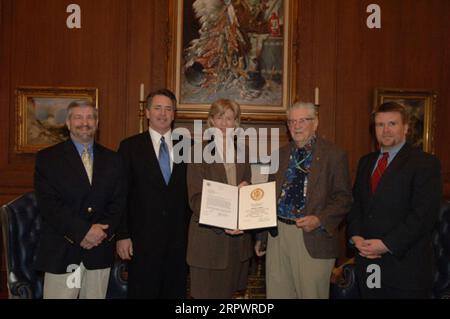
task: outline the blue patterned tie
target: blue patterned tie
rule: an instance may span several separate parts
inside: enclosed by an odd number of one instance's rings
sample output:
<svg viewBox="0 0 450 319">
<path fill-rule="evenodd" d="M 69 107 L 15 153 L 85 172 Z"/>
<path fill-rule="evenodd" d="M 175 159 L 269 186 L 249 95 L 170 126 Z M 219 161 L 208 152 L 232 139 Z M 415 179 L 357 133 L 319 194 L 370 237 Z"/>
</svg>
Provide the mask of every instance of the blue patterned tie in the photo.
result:
<svg viewBox="0 0 450 319">
<path fill-rule="evenodd" d="M 158 158 L 161 171 L 163 175 L 163 176 L 167 186 L 168 185 L 170 178 L 171 174 L 170 163 L 170 158 L 166 142 L 165 141 L 164 136 L 162 136 L 160 142 L 159 154 L 159 158 Z"/>
</svg>

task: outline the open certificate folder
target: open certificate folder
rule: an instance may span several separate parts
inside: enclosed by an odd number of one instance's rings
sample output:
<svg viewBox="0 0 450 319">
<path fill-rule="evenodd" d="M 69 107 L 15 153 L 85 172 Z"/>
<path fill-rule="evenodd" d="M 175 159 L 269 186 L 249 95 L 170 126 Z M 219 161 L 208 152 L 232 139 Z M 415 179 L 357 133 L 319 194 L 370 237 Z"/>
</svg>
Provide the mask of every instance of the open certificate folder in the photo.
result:
<svg viewBox="0 0 450 319">
<path fill-rule="evenodd" d="M 276 209 L 276 194 L 275 182 L 271 182 L 240 187 L 234 186 L 204 179 L 203 183 L 201 203 L 200 218 L 199 223 L 226 229 L 237 229 L 242 230 L 272 227 L 277 226 Z"/>
</svg>

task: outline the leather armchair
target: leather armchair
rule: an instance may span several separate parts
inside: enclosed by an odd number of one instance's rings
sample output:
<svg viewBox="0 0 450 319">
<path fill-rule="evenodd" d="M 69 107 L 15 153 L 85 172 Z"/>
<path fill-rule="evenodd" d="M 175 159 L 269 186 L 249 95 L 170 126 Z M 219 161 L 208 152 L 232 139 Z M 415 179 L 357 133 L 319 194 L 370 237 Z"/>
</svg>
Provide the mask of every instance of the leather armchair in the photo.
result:
<svg viewBox="0 0 450 319">
<path fill-rule="evenodd" d="M 43 273 L 39 272 L 34 269 L 36 250 L 39 240 L 41 225 L 41 218 L 38 212 L 34 191 L 21 196 L 9 203 L 1 207 L 1 217 L 4 247 L 6 259 L 7 282 L 9 298 L 32 299 L 38 299 L 42 298 L 43 290 Z M 107 298 L 125 298 L 127 284 L 124 278 L 124 272 L 126 268 L 126 264 L 121 260 L 117 260 L 112 268 L 108 287 Z"/>
<path fill-rule="evenodd" d="M 442 200 L 438 221 L 433 234 L 433 243 L 435 262 L 435 267 L 433 287 L 433 298 L 442 299 L 450 299 L 450 201 Z M 348 264 L 343 266 L 343 275 L 341 280 L 335 284 L 331 284 L 330 291 L 330 298 L 335 299 L 350 299 L 360 298 L 359 291 L 355 276 L 354 268 L 354 264 Z"/>
<path fill-rule="evenodd" d="M 123 261 L 119 258 L 117 258 L 111 270 L 110 274 L 109 283 L 106 299 L 127 299 L 127 277 L 128 279 L 127 272 L 127 262 Z"/>
<path fill-rule="evenodd" d="M 33 299 L 37 299 L 42 298 L 43 274 L 34 271 L 33 267 L 35 259 L 35 253 L 39 239 L 39 235 L 41 227 L 41 219 L 37 213 L 35 193 L 28 193 L 23 195 L 1 208 L 1 214 L 4 249 L 6 260 L 7 281 L 9 296 L 10 298 Z"/>
<path fill-rule="evenodd" d="M 433 235 L 433 242 L 435 262 L 435 268 L 433 288 L 433 298 L 450 299 L 450 202 L 443 199 L 439 216 L 439 222 L 437 223 L 435 231 Z"/>
</svg>

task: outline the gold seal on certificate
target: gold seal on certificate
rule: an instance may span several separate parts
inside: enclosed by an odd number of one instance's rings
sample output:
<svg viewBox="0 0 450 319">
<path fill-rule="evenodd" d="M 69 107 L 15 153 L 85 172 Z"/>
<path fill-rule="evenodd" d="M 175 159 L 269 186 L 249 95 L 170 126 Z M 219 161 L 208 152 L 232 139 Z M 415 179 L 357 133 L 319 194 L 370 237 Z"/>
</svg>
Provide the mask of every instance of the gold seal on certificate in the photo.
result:
<svg viewBox="0 0 450 319">
<path fill-rule="evenodd" d="M 257 188 L 251 192 L 251 197 L 254 201 L 258 201 L 261 200 L 264 196 L 264 192 L 261 188 Z"/>
<path fill-rule="evenodd" d="M 203 224 L 228 229 L 238 229 L 242 230 L 272 227 L 276 226 L 277 221 L 276 216 L 276 194 L 275 182 L 271 182 L 247 186 L 239 187 L 203 179 L 202 195 L 199 224 Z"/>
</svg>

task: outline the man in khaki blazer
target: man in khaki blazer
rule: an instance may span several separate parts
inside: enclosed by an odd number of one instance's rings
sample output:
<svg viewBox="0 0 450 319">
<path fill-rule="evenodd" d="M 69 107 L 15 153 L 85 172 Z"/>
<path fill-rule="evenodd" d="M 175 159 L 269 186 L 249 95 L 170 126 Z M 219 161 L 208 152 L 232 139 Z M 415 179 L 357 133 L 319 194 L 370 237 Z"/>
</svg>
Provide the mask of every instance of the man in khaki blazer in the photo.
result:
<svg viewBox="0 0 450 319">
<path fill-rule="evenodd" d="M 278 228 L 270 234 L 267 244 L 266 276 L 267 298 L 292 298 L 325 299 L 329 297 L 330 276 L 336 259 L 340 254 L 340 249 L 337 229 L 351 205 L 352 198 L 347 156 L 343 150 L 316 135 L 318 124 L 317 112 L 313 104 L 297 102 L 287 112 L 288 126 L 293 142 L 280 149 L 280 163 L 278 172 L 270 176 L 270 180 L 276 181 L 278 199 L 277 206 Z M 257 241 L 255 249 L 258 255 L 264 255 L 261 241 Z"/>
</svg>

